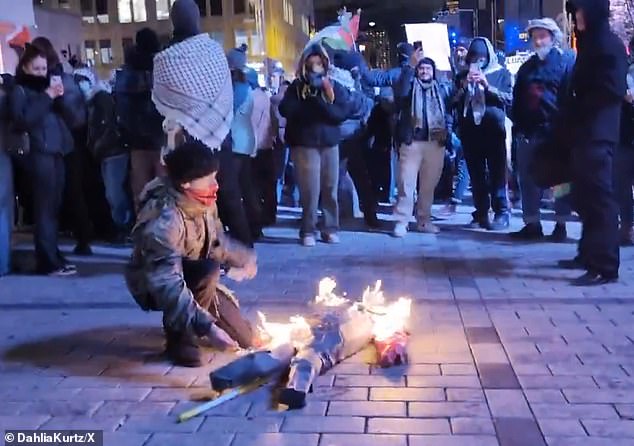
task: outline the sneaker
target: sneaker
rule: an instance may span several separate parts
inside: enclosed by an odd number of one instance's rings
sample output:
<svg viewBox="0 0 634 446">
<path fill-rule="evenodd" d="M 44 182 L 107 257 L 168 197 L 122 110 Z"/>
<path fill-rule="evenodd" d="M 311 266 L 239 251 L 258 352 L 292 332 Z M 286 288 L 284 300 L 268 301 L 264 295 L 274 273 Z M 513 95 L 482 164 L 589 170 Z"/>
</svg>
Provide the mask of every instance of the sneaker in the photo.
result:
<svg viewBox="0 0 634 446">
<path fill-rule="evenodd" d="M 487 217 L 483 219 L 478 219 L 474 218 L 471 222 L 471 223 L 467 225 L 467 228 L 474 229 L 480 229 L 491 230 L 492 226 L 490 221 L 488 217 Z"/>
<path fill-rule="evenodd" d="M 77 273 L 76 269 L 72 269 L 67 266 L 63 266 L 65 267 L 60 268 L 49 273 L 48 274 L 49 276 L 54 277 L 64 277 L 74 275 Z"/>
<path fill-rule="evenodd" d="M 394 237 L 400 238 L 404 237 L 407 233 L 407 224 L 405 223 L 400 223 L 400 222 L 395 224 L 392 235 L 393 234 Z"/>
<path fill-rule="evenodd" d="M 510 224 L 510 220 L 509 215 L 505 213 L 506 214 L 500 214 L 495 216 L 493 222 L 492 221 L 490 230 L 497 231 L 505 230 L 509 228 Z"/>
<path fill-rule="evenodd" d="M 328 244 L 339 244 L 340 240 L 337 234 L 331 233 L 333 234 L 323 233 L 321 235 L 322 241 Z"/>
<path fill-rule="evenodd" d="M 437 234 L 440 232 L 440 228 L 434 224 L 430 222 L 426 222 L 418 225 L 417 230 L 422 233 L 431 234 Z"/>
<path fill-rule="evenodd" d="M 568 237 L 567 235 L 567 231 L 565 223 L 557 223 L 552 233 L 548 238 L 548 240 L 554 243 L 562 243 L 566 241 Z"/>
<path fill-rule="evenodd" d="M 316 246 L 316 238 L 313 236 L 304 236 L 303 238 L 302 236 L 301 242 L 304 247 L 312 247 Z"/>
<path fill-rule="evenodd" d="M 520 231 L 510 233 L 510 237 L 517 240 L 538 240 L 544 237 L 543 230 L 541 224 L 537 223 L 529 223 L 524 226 Z"/>
<path fill-rule="evenodd" d="M 572 281 L 573 286 L 581 287 L 585 287 L 605 285 L 618 282 L 618 274 L 612 275 L 608 275 L 589 271 L 580 277 Z"/>
</svg>

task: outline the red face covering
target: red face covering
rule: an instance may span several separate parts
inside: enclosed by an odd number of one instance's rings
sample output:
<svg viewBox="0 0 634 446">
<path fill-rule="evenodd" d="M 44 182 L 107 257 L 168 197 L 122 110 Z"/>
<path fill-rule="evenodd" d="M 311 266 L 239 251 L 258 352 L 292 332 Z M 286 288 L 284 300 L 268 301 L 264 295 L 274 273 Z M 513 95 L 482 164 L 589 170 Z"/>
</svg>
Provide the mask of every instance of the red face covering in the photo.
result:
<svg viewBox="0 0 634 446">
<path fill-rule="evenodd" d="M 208 207 L 212 206 L 216 202 L 217 198 L 217 193 L 219 189 L 218 185 L 216 184 L 207 189 L 185 189 L 184 194 L 188 197 Z"/>
</svg>

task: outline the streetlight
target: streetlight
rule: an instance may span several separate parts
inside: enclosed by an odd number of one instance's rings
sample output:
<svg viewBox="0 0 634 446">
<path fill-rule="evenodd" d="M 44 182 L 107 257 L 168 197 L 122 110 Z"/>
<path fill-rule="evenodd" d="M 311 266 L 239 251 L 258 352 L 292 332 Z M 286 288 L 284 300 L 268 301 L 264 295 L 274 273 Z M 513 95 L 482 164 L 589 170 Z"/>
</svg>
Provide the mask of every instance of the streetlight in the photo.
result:
<svg viewBox="0 0 634 446">
<path fill-rule="evenodd" d="M 364 53 L 366 49 L 366 45 L 362 44 L 360 44 L 359 47 L 359 51 L 363 53 L 363 51 Z"/>
<path fill-rule="evenodd" d="M 375 27 L 376 25 L 377 24 L 373 21 L 370 21 L 369 24 L 370 27 Z"/>
</svg>

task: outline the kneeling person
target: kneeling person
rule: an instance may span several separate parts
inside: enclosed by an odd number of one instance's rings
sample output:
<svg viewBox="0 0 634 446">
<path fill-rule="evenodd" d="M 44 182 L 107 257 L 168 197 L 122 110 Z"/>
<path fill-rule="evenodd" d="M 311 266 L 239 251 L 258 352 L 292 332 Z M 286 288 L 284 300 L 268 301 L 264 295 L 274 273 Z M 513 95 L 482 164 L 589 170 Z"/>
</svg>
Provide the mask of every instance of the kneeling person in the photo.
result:
<svg viewBox="0 0 634 446">
<path fill-rule="evenodd" d="M 254 331 L 248 321 L 242 317 L 236 298 L 218 285 L 221 263 L 240 270 L 242 277 L 253 278 L 257 271 L 255 253 L 224 235 L 222 225 L 217 215 L 216 203 L 218 162 L 213 152 L 201 144 L 188 142 L 165 155 L 164 159 L 168 175 L 149 182 L 141 196 L 140 212 L 133 233 L 134 250 L 126 272 L 126 280 L 130 291 L 139 305 L 146 311 L 162 311 L 166 343 L 166 355 L 177 365 L 192 367 L 201 365 L 198 338 L 206 338 L 217 348 L 253 347 L 255 340 Z"/>
</svg>

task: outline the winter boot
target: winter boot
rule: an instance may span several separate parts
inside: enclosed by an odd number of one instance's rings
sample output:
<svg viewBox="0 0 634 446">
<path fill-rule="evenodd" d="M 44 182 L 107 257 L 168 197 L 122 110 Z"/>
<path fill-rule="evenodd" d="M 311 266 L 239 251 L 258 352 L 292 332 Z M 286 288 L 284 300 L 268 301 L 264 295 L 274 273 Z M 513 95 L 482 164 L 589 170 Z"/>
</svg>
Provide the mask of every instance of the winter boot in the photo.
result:
<svg viewBox="0 0 634 446">
<path fill-rule="evenodd" d="M 199 367 L 202 365 L 200 352 L 200 348 L 191 334 L 170 331 L 165 329 L 166 345 L 165 353 L 169 360 L 178 366 L 187 367 Z"/>
</svg>

